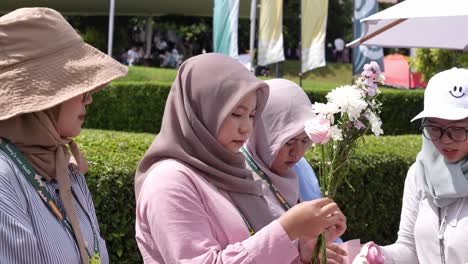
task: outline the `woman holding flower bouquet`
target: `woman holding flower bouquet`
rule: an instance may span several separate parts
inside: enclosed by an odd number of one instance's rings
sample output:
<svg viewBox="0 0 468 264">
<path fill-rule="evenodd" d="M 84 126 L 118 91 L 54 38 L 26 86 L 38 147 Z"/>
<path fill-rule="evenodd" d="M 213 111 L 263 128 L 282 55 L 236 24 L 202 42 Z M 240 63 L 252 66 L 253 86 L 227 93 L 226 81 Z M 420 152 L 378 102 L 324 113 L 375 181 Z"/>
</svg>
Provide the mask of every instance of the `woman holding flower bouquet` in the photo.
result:
<svg viewBox="0 0 468 264">
<path fill-rule="evenodd" d="M 293 167 L 303 156 L 312 143 L 304 129 L 304 124 L 315 116 L 310 100 L 302 88 L 293 82 L 285 79 L 274 79 L 266 81 L 270 88 L 270 94 L 260 120 L 256 125 L 246 144 L 241 150 L 250 168 L 254 173 L 255 177 L 261 184 L 264 195 L 272 212 L 278 217 L 300 201 L 298 176 Z M 334 241 L 346 230 L 346 221 L 343 213 L 339 212 L 340 220 L 328 229 L 329 241 Z M 303 261 L 309 261 L 312 255 L 312 248 L 301 247 L 302 252 Z M 331 251 L 329 255 L 330 261 L 334 260 L 340 263 L 341 257 Z M 342 251 L 336 246 L 331 243 L 330 247 L 336 251 Z M 298 241 L 302 247 L 304 241 Z M 316 243 L 308 243 L 313 246 Z"/>
<path fill-rule="evenodd" d="M 140 250 L 146 263 L 299 263 L 299 252 L 295 240 L 315 237 L 325 229 L 336 224 L 341 218 L 335 213 L 339 208 L 328 198 L 299 204 L 277 219 L 263 197 L 262 187 L 254 181 L 252 174 L 246 167 L 244 157 L 239 151 L 249 136 L 255 123 L 263 111 L 268 95 L 268 86 L 253 75 L 241 64 L 229 57 L 219 54 L 203 54 L 187 60 L 180 68 L 167 100 L 160 133 L 144 156 L 138 167 L 135 183 L 137 201 L 136 238 Z"/>
<path fill-rule="evenodd" d="M 423 144 L 414 164 L 409 169 L 405 183 L 400 228 L 397 241 L 392 245 L 380 247 L 371 242 L 367 243 L 352 263 L 429 263 L 468 263 L 468 251 L 466 247 L 468 240 L 468 144 L 467 138 L 468 128 L 468 70 L 454 68 L 437 74 L 431 78 L 425 91 L 424 110 L 412 120 L 422 119 Z"/>
</svg>

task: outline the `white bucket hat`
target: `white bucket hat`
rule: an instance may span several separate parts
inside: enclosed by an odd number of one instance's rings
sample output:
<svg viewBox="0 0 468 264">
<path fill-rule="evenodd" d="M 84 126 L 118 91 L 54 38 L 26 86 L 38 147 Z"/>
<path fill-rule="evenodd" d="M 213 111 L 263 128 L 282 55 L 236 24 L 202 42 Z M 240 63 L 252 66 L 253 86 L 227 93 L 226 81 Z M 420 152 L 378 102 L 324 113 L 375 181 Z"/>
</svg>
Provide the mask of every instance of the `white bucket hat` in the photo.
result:
<svg viewBox="0 0 468 264">
<path fill-rule="evenodd" d="M 423 118 L 427 118 L 431 117 L 449 120 L 460 120 L 468 117 L 468 69 L 453 68 L 449 70 L 443 71 L 435 75 L 429 80 L 424 96 L 424 110 L 411 120 L 412 121 Z"/>
<path fill-rule="evenodd" d="M 63 17 L 60 13 L 52 9 L 46 8 L 21 8 L 0 17 L 0 121 L 5 120 L 20 114 L 41 111 L 52 107 L 78 95 L 93 90 L 127 74 L 127 68 L 112 58 L 84 42 L 79 35 Z"/>
</svg>

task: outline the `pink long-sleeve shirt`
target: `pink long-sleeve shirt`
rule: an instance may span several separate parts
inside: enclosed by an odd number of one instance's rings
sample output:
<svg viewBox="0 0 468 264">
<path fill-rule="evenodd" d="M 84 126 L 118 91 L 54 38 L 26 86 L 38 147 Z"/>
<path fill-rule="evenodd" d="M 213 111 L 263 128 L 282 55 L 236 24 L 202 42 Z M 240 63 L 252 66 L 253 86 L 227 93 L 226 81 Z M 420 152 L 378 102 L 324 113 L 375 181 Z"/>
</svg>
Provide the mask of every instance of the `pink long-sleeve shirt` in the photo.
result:
<svg viewBox="0 0 468 264">
<path fill-rule="evenodd" d="M 255 235 L 250 236 L 247 228 L 240 214 L 231 202 L 217 189 L 189 167 L 175 160 L 169 159 L 159 162 L 148 174 L 137 200 L 136 219 L 136 239 L 145 263 L 266 263 L 277 264 L 300 263 L 297 244 L 291 241 L 279 222 L 274 221 L 260 230 Z"/>
</svg>

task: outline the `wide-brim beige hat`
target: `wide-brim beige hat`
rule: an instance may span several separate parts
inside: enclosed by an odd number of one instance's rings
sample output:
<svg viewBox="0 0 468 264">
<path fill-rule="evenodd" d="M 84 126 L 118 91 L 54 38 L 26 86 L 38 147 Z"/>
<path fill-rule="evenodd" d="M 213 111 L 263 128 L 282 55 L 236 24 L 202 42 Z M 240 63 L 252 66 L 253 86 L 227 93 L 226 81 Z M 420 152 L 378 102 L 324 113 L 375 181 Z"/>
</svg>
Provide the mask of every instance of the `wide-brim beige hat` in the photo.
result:
<svg viewBox="0 0 468 264">
<path fill-rule="evenodd" d="M 99 88 L 115 79 L 125 76 L 128 72 L 127 67 L 93 47 L 85 43 L 61 14 L 54 10 L 47 8 L 22 8 L 0 17 L 0 120 L 5 120 L 20 114 L 41 111 L 52 107 L 81 94 Z"/>
</svg>

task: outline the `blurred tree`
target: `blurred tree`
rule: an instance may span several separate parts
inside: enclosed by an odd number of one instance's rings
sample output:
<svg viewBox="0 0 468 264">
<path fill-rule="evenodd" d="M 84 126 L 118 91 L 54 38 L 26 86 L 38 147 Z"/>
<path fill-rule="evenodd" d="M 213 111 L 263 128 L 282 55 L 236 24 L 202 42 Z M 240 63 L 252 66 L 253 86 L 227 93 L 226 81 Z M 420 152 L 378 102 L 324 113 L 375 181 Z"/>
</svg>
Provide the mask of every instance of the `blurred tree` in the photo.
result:
<svg viewBox="0 0 468 264">
<path fill-rule="evenodd" d="M 423 76 L 423 80 L 427 81 L 435 74 L 441 71 L 449 69 L 453 67 L 457 67 L 468 68 L 468 52 L 442 49 L 416 49 L 416 55 L 410 62 L 412 67 L 414 67 L 416 71 L 421 72 Z"/>
<path fill-rule="evenodd" d="M 108 16 L 67 16 L 66 19 L 78 32 L 83 37 L 84 41 L 97 48 L 103 52 L 107 53 L 108 25 Z M 118 56 L 129 48 L 129 37 L 127 27 L 129 20 L 133 17 L 123 16 L 117 16 L 114 20 L 114 29 L 113 54 Z"/>
</svg>

